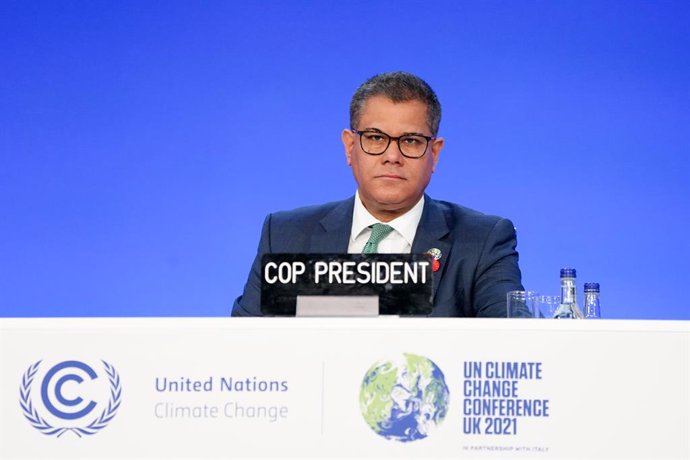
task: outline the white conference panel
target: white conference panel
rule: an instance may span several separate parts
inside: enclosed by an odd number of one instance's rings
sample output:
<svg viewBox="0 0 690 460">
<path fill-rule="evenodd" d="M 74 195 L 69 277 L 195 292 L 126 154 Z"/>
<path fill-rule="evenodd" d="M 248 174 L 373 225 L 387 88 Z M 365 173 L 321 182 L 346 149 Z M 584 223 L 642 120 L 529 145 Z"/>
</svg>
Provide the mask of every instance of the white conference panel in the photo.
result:
<svg viewBox="0 0 690 460">
<path fill-rule="evenodd" d="M 373 318 L 367 319 L 121 318 L 117 319 L 0 319 L 0 458 L 264 458 L 269 457 L 414 458 L 690 458 L 690 323 L 665 321 L 617 321 Z"/>
</svg>

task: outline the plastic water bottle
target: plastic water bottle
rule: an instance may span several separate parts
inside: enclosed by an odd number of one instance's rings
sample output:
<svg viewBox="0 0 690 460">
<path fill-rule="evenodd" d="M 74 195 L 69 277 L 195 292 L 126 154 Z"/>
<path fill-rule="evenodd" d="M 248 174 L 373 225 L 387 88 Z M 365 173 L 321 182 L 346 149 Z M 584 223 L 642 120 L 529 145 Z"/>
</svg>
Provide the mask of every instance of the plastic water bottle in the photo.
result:
<svg viewBox="0 0 690 460">
<path fill-rule="evenodd" d="M 585 295 L 584 306 L 584 317 L 587 319 L 600 319 L 600 288 L 599 283 L 585 283 L 584 286 Z"/>
<path fill-rule="evenodd" d="M 554 315 L 554 318 L 561 319 L 579 319 L 583 318 L 582 312 L 579 309 L 577 304 L 576 285 L 576 270 L 573 268 L 564 268 L 560 270 L 561 293 L 561 302 Z"/>
</svg>

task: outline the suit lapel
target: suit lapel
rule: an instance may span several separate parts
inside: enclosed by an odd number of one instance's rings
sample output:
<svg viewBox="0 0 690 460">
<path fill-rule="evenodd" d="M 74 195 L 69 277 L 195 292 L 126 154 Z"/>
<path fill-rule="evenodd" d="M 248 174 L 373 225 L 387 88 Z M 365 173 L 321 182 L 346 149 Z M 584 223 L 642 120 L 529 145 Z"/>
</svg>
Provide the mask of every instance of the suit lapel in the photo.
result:
<svg viewBox="0 0 690 460">
<path fill-rule="evenodd" d="M 337 203 L 333 209 L 319 222 L 320 226 L 315 231 L 312 236 L 309 252 L 314 253 L 347 253 L 348 249 L 352 223 L 352 219 L 354 203 L 354 197 Z"/>
<path fill-rule="evenodd" d="M 434 247 L 441 251 L 440 267 L 438 271 L 433 274 L 434 295 L 437 292 L 439 284 L 450 256 L 452 245 L 443 239 L 450 231 L 444 214 L 441 208 L 436 202 L 425 195 L 425 203 L 423 212 L 412 247 L 412 253 L 425 253 Z"/>
</svg>

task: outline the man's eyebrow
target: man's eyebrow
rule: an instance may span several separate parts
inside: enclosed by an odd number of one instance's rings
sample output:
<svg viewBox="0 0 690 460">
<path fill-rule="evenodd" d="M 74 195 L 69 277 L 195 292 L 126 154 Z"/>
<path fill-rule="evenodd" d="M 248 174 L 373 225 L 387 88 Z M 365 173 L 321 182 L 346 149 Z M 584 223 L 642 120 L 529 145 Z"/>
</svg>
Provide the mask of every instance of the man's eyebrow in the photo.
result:
<svg viewBox="0 0 690 460">
<path fill-rule="evenodd" d="M 407 136 L 417 136 L 428 137 L 426 134 L 418 132 L 404 132 L 398 137 Z M 368 127 L 362 130 L 363 131 L 371 131 L 378 132 L 384 134 L 388 134 L 383 131 L 377 128 L 373 127 Z"/>
</svg>

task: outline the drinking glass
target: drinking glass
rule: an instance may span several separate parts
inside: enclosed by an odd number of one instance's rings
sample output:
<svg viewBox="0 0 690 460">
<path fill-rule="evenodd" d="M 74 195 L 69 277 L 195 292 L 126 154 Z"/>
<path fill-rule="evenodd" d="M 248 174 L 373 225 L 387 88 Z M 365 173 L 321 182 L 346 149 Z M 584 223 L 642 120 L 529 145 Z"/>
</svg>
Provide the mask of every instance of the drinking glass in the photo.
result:
<svg viewBox="0 0 690 460">
<path fill-rule="evenodd" d="M 532 291 L 511 291 L 507 293 L 507 318 L 531 318 L 535 317 L 535 311 L 539 294 Z"/>
<path fill-rule="evenodd" d="M 535 300 L 534 318 L 544 318 L 553 319 L 556 311 L 560 304 L 560 296 L 539 295 Z"/>
</svg>

